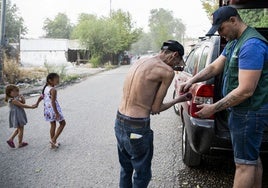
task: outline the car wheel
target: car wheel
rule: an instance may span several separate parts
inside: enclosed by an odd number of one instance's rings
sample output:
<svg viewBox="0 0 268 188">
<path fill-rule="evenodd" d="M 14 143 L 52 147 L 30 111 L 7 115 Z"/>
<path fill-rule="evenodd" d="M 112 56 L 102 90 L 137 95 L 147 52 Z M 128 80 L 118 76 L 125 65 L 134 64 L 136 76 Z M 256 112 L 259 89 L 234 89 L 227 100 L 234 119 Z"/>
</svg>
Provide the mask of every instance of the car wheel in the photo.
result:
<svg viewBox="0 0 268 188">
<path fill-rule="evenodd" d="M 180 106 L 177 102 L 173 107 L 176 114 L 179 115 L 180 115 Z M 173 99 L 177 98 L 176 97 L 176 90 L 174 90 L 173 95 Z"/>
<path fill-rule="evenodd" d="M 192 149 L 189 143 L 186 128 L 185 130 L 185 126 L 183 126 L 182 135 L 182 157 L 184 164 L 190 167 L 195 167 L 200 165 L 201 161 L 201 155 L 192 150 Z"/>
</svg>

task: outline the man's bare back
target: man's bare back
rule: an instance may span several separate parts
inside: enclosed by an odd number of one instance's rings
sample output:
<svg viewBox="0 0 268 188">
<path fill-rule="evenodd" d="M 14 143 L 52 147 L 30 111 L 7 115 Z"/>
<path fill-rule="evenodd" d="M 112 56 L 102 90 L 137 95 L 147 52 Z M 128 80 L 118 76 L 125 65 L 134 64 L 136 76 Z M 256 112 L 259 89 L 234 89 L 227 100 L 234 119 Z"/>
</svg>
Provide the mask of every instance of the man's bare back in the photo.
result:
<svg viewBox="0 0 268 188">
<path fill-rule="evenodd" d="M 166 64 L 157 56 L 151 58 L 141 59 L 138 61 L 131 67 L 124 83 L 123 96 L 119 109 L 120 113 L 131 117 L 138 118 L 149 117 L 149 116 L 153 109 L 152 108 L 155 102 L 156 96 L 163 81 L 170 83 L 172 82 L 174 76 L 174 72 L 172 68 Z M 163 103 L 163 98 L 158 101 L 159 102 Z M 165 90 L 164 95 L 165 97 L 166 92 Z"/>
</svg>

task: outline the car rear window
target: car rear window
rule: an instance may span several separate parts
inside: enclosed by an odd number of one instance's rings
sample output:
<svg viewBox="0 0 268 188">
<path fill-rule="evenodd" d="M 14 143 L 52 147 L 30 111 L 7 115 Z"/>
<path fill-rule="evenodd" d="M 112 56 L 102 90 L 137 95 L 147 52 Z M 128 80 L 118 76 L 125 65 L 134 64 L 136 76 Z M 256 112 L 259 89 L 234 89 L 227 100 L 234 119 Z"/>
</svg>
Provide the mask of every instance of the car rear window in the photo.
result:
<svg viewBox="0 0 268 188">
<path fill-rule="evenodd" d="M 209 50 L 210 50 L 208 46 L 206 46 L 203 50 L 200 60 L 199 64 L 198 65 L 198 72 L 199 72 L 205 68 L 209 52 Z"/>
<path fill-rule="evenodd" d="M 198 63 L 201 55 L 202 53 L 202 49 L 199 47 L 195 49 L 189 54 L 188 60 L 187 58 L 186 64 L 185 71 L 188 72 L 188 73 L 193 75 L 196 74 L 197 70 Z"/>
</svg>

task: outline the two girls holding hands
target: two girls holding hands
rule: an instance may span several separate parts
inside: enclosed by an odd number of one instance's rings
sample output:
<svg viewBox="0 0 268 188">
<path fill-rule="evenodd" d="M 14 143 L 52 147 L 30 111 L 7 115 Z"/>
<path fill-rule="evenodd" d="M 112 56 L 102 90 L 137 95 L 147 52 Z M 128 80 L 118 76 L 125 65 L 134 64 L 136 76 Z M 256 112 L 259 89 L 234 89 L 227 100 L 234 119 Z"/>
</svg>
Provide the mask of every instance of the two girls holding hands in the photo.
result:
<svg viewBox="0 0 268 188">
<path fill-rule="evenodd" d="M 51 73 L 47 76 L 46 83 L 43 89 L 42 94 L 39 98 L 36 104 L 30 106 L 25 104 L 25 100 L 23 96 L 19 95 L 19 88 L 14 85 L 10 85 L 6 87 L 6 102 L 8 102 L 10 109 L 9 120 L 10 128 L 16 128 L 16 129 L 10 138 L 7 143 L 11 148 L 15 148 L 14 139 L 18 134 L 19 145 L 18 147 L 20 148 L 28 145 L 28 143 L 22 141 L 23 139 L 23 134 L 24 126 L 27 122 L 26 112 L 25 114 L 24 108 L 37 108 L 40 102 L 44 99 L 44 116 L 46 121 L 50 122 L 51 127 L 50 128 L 50 143 L 52 149 L 60 147 L 57 140 L 64 128 L 66 123 L 59 104 L 57 100 L 57 92 L 55 86 L 59 84 L 59 75 L 55 73 Z M 57 129 L 56 124 L 57 120 L 60 125 Z"/>
</svg>

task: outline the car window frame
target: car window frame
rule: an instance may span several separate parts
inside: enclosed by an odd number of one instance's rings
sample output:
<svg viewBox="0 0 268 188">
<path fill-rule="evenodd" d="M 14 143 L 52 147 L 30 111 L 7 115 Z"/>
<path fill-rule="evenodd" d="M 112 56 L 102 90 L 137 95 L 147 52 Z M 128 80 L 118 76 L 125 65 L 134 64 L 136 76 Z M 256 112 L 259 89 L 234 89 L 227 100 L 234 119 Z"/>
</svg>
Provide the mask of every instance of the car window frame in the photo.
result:
<svg viewBox="0 0 268 188">
<path fill-rule="evenodd" d="M 210 48 L 210 47 L 206 45 L 206 46 L 203 47 L 202 53 L 199 59 L 198 65 L 197 68 L 197 73 L 204 69 L 205 68 L 207 64 L 208 58 L 210 54 L 209 54 L 211 49 Z M 204 54 L 206 51 L 206 57 L 204 61 L 203 63 L 202 60 L 204 56 Z M 200 67 L 201 61 L 203 64 L 201 68 Z"/>
<path fill-rule="evenodd" d="M 199 46 L 195 48 L 190 52 L 186 61 L 186 66 L 184 70 L 189 74 L 194 75 L 197 73 L 197 69 L 200 59 L 200 58 L 202 54 L 202 46 Z M 198 58 L 197 60 L 196 62 L 196 58 Z M 195 56 L 199 55 L 198 56 L 198 57 Z M 200 54 L 197 54 L 198 53 Z"/>
</svg>

